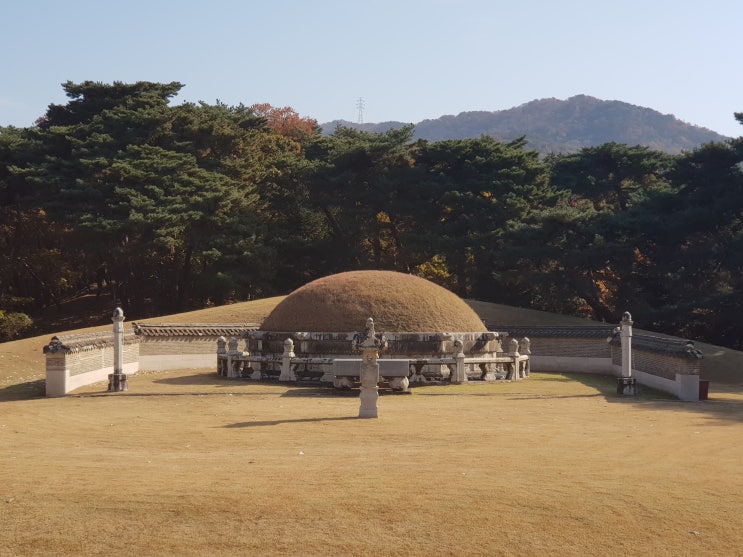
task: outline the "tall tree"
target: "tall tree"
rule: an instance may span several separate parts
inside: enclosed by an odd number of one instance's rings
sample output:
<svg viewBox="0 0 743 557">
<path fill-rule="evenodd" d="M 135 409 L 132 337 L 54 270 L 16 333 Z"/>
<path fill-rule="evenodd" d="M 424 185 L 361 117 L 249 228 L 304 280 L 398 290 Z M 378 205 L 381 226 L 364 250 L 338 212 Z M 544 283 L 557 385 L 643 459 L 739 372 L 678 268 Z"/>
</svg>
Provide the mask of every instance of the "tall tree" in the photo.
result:
<svg viewBox="0 0 743 557">
<path fill-rule="evenodd" d="M 677 203 L 666 217 L 669 224 L 669 234 L 677 239 L 669 248 L 665 260 L 668 284 L 674 295 L 674 304 L 658 317 L 658 326 L 667 329 L 676 329 L 691 336 L 734 347 L 742 347 L 743 329 L 740 324 L 740 311 L 743 307 L 743 198 L 743 150 L 740 139 L 727 143 L 713 143 L 705 145 L 681 157 L 673 172 L 673 179 L 679 187 Z"/>
<path fill-rule="evenodd" d="M 548 157 L 553 183 L 574 193 L 591 200 L 599 210 L 605 207 L 613 210 L 626 211 L 632 203 L 632 194 L 638 190 L 652 186 L 671 166 L 673 158 L 663 153 L 641 146 L 630 146 L 612 142 L 593 147 L 585 148 L 574 154 Z"/>
<path fill-rule="evenodd" d="M 80 286 L 80 275 L 75 254 L 65 253 L 64 246 L 71 236 L 73 231 L 51 220 L 45 208 L 46 195 L 23 179 L 21 168 L 25 166 L 30 157 L 41 156 L 38 142 L 29 139 L 27 130 L 14 128 L 0 128 L 0 309 L 31 311 L 42 305 L 60 304 L 66 293 Z"/>
<path fill-rule="evenodd" d="M 638 318 L 642 317 L 641 307 L 652 305 L 651 296 L 659 292 L 652 285 L 652 270 L 657 244 L 655 237 L 662 226 L 650 207 L 659 206 L 673 193 L 667 174 L 673 163 L 673 157 L 639 146 L 631 147 L 614 143 L 608 143 L 597 147 L 587 148 L 575 154 L 551 156 L 546 161 L 550 166 L 552 184 L 570 194 L 557 213 L 545 217 L 553 236 L 543 235 L 543 246 L 551 246 L 551 271 L 544 278 L 553 285 L 560 284 L 559 290 L 552 289 L 552 295 L 540 297 L 544 309 L 553 309 L 547 300 L 562 301 L 588 317 L 612 321 L 631 305 Z"/>
<path fill-rule="evenodd" d="M 427 202 L 419 207 L 418 246 L 430 242 L 429 253 L 431 257 L 444 258 L 451 273 L 456 279 L 456 291 L 463 296 L 473 296 L 483 300 L 502 300 L 502 291 L 498 286 L 502 283 L 505 270 L 502 258 L 506 233 L 542 207 L 552 205 L 559 197 L 557 192 L 549 186 L 546 168 L 540 161 L 536 152 L 525 150 L 526 142 L 523 138 L 505 143 L 484 136 L 478 139 L 452 140 L 433 143 L 419 142 L 415 152 L 415 166 L 425 172 L 417 184 L 427 192 Z"/>
<path fill-rule="evenodd" d="M 395 206 L 400 176 L 410 169 L 409 146 L 412 136 L 412 125 L 401 129 L 375 134 L 339 127 L 331 137 L 319 137 L 307 150 L 307 157 L 313 165 L 313 172 L 309 182 L 311 202 L 320 210 L 326 219 L 329 235 L 323 247 L 329 255 L 327 262 L 329 270 L 370 267 L 379 268 L 396 268 L 400 245 L 394 240 L 397 221 Z"/>
<path fill-rule="evenodd" d="M 87 82 L 78 85 L 67 83 L 65 89 L 72 100 L 65 106 L 52 106 L 31 135 L 38 144 L 40 154 L 18 173 L 28 182 L 47 194 L 50 215 L 84 233 L 77 236 L 81 243 L 67 246 L 88 253 L 89 274 L 106 259 L 119 296 L 128 301 L 136 311 L 144 311 L 146 299 L 159 305 L 156 311 L 185 309 L 189 305 L 195 284 L 208 282 L 205 276 L 228 272 L 228 280 L 217 281 L 231 288 L 264 288 L 267 281 L 253 281 L 243 273 L 232 272 L 239 254 L 246 257 L 246 267 L 260 242 L 256 185 L 267 173 L 268 159 L 261 148 L 265 121 L 245 107 L 194 105 L 169 106 L 169 99 L 179 91 L 180 84 L 135 83 L 109 85 Z M 205 294 L 196 295 L 203 301 Z"/>
</svg>

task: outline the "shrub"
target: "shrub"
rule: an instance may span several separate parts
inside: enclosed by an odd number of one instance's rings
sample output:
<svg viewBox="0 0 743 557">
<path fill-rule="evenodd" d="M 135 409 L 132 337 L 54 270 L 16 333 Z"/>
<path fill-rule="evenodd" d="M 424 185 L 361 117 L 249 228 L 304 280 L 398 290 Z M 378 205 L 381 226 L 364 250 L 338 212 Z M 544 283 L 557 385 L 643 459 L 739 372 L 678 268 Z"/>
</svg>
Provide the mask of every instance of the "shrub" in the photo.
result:
<svg viewBox="0 0 743 557">
<path fill-rule="evenodd" d="M 32 327 L 33 323 L 32 319 L 24 313 L 6 312 L 0 309 L 0 342 L 12 340 L 21 336 Z"/>
</svg>

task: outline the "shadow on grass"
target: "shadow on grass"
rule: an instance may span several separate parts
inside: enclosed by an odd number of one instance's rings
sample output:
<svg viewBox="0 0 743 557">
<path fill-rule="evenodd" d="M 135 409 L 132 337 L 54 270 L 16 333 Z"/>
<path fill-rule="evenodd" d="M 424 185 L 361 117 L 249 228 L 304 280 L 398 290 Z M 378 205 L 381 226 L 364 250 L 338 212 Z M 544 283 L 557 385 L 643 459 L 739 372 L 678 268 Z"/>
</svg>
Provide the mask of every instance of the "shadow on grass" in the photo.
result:
<svg viewBox="0 0 743 557">
<path fill-rule="evenodd" d="M 362 419 L 356 416 L 342 416 L 340 417 L 332 417 L 306 418 L 292 419 L 272 420 L 260 421 L 242 422 L 221 426 L 224 428 L 240 428 L 259 427 L 272 426 L 284 424 L 309 423 L 331 421 L 342 421 L 357 420 Z"/>
<path fill-rule="evenodd" d="M 616 377 L 584 374 L 534 374 L 528 381 L 545 382 L 545 393 L 485 392 L 464 392 L 454 387 L 449 391 L 440 389 L 443 383 L 436 383 L 412 386 L 411 391 L 418 396 L 472 396 L 509 397 L 514 400 L 583 398 L 602 397 L 609 403 L 634 405 L 668 411 L 691 412 L 712 420 L 725 423 L 743 423 L 743 392 L 734 385 L 710 385 L 709 400 L 694 402 L 682 402 L 670 394 L 641 385 L 637 396 L 624 396 L 616 394 Z M 264 391 L 243 391 L 235 387 L 250 387 L 252 382 L 248 380 L 222 378 L 213 373 L 193 373 L 186 375 L 153 379 L 153 383 L 174 386 L 191 386 L 202 385 L 216 390 L 193 392 L 160 392 L 138 393 L 135 385 L 130 385 L 130 390 L 123 393 L 96 392 L 90 393 L 69 393 L 70 397 L 93 397 L 114 396 L 137 397 L 181 396 L 264 396 L 271 393 Z M 284 387 L 286 391 L 274 393 L 282 397 L 305 397 L 356 398 L 360 395 L 358 389 L 338 389 L 322 386 L 307 386 L 268 381 L 260 383 Z M 39 379 L 0 387 L 0 403 L 45 398 L 45 379 Z M 596 391 L 589 394 L 550 394 L 548 383 L 562 383 L 577 382 Z M 402 394 L 380 388 L 380 397 Z"/>
<path fill-rule="evenodd" d="M 641 385 L 637 395 L 619 395 L 616 391 L 617 379 L 613 376 L 578 374 L 563 374 L 569 379 L 598 390 L 608 403 L 617 404 L 627 404 L 653 408 L 683 412 L 695 413 L 713 420 L 732 423 L 743 422 L 743 398 L 733 399 L 716 398 L 713 390 L 708 400 L 692 401 L 682 401 L 669 393 Z M 722 392 L 736 393 L 740 391 L 723 388 Z"/>
<path fill-rule="evenodd" d="M 287 391 L 280 396 L 285 397 L 338 397 L 357 398 L 359 395 L 359 389 L 336 389 L 332 387 L 319 387 L 289 387 Z M 382 393 L 380 390 L 380 396 Z"/>
<path fill-rule="evenodd" d="M 66 397 L 83 398 L 110 397 L 122 397 L 126 398 L 135 397 L 178 397 L 182 396 L 199 397 L 250 396 L 264 396 L 268 393 L 262 392 L 203 392 L 146 392 L 140 393 L 129 390 L 125 392 L 109 392 L 69 393 Z"/>
<path fill-rule="evenodd" d="M 13 401 L 26 400 L 38 398 L 43 398 L 46 396 L 45 383 L 44 379 L 30 381 L 9 385 L 0 389 L 0 402 L 7 401 Z"/>
<path fill-rule="evenodd" d="M 605 396 L 600 393 L 582 394 L 559 394 L 521 393 L 517 393 L 508 391 L 499 393 L 495 392 L 484 393 L 455 391 L 449 392 L 425 392 L 425 387 L 420 386 L 415 388 L 415 394 L 419 396 L 429 396 L 433 397 L 446 396 L 479 397 L 507 398 L 513 400 L 545 399 L 580 398 L 593 398 Z"/>
<path fill-rule="evenodd" d="M 187 375 L 181 375 L 174 377 L 169 377 L 157 379 L 153 379 L 152 383 L 171 385 L 208 385 L 215 386 L 234 384 L 238 379 L 228 379 L 218 376 L 215 371 L 214 373 L 195 373 Z M 135 374 L 135 378 L 141 374 Z"/>
</svg>

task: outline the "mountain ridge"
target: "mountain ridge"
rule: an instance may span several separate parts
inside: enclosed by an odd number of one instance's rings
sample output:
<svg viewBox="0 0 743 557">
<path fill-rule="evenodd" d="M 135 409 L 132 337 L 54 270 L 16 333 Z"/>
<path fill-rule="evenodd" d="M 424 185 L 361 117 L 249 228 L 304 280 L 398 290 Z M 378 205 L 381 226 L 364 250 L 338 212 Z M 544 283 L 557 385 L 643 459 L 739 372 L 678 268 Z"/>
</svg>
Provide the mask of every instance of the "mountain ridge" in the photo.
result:
<svg viewBox="0 0 743 557">
<path fill-rule="evenodd" d="M 603 100 L 586 95 L 576 95 L 565 100 L 554 98 L 537 99 L 509 109 L 494 111 L 467 111 L 454 115 L 444 115 L 434 119 L 426 119 L 414 124 L 414 139 L 433 141 L 474 138 L 486 135 L 501 141 L 508 141 L 525 136 L 529 147 L 543 154 L 576 152 L 583 148 L 611 142 L 633 145 L 643 145 L 652 149 L 673 154 L 689 151 L 705 143 L 725 141 L 729 138 L 706 128 L 687 123 L 670 114 L 663 114 L 653 109 L 615 100 Z M 354 123 L 344 120 L 335 120 L 320 125 L 324 134 L 332 134 L 338 125 L 370 132 L 382 132 L 410 124 L 397 121 L 374 123 Z"/>
</svg>

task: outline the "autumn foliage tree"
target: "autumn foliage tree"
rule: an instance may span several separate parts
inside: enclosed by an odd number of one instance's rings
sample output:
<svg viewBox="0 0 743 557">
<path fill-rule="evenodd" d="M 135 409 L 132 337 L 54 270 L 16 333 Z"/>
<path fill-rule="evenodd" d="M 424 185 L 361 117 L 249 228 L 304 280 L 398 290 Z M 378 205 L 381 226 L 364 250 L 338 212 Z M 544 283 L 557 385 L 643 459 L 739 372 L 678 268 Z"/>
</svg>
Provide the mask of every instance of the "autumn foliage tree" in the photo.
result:
<svg viewBox="0 0 743 557">
<path fill-rule="evenodd" d="M 267 103 L 252 104 L 250 108 L 254 114 L 265 119 L 268 127 L 274 132 L 280 135 L 302 142 L 312 137 L 318 130 L 318 125 L 316 120 L 308 117 L 301 117 L 295 110 L 290 107 L 274 107 Z"/>
</svg>

